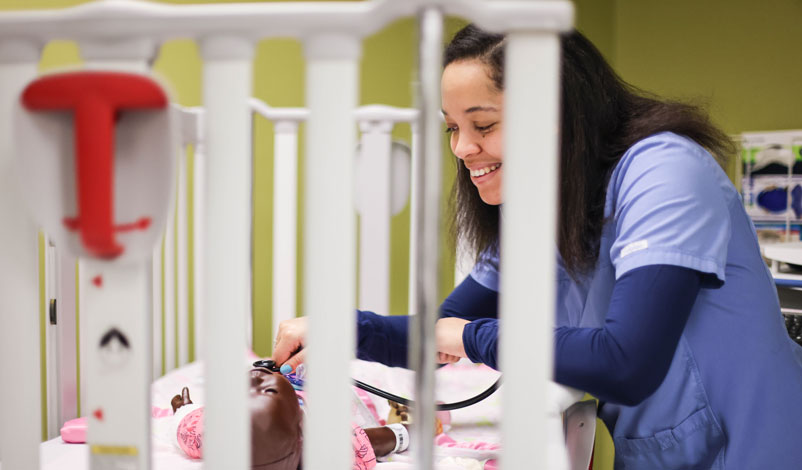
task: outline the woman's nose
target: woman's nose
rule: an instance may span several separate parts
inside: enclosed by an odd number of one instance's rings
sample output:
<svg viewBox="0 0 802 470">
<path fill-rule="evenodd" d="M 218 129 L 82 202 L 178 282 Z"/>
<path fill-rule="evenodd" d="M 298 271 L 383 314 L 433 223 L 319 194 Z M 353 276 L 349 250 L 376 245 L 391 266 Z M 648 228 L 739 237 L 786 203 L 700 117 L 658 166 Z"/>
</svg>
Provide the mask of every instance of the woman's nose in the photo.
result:
<svg viewBox="0 0 802 470">
<path fill-rule="evenodd" d="M 479 152 L 480 147 L 476 141 L 470 134 L 467 133 L 456 136 L 454 136 L 452 142 L 452 151 L 457 157 L 463 160 Z"/>
</svg>

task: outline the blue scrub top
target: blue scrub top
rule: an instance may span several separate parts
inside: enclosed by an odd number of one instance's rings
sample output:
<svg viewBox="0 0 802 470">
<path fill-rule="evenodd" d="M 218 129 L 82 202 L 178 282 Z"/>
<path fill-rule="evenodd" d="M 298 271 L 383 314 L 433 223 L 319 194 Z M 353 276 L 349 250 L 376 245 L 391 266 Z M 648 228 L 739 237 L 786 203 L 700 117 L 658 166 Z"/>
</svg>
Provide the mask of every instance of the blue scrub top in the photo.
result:
<svg viewBox="0 0 802 470">
<path fill-rule="evenodd" d="M 677 265 L 710 274 L 696 300 L 666 377 L 654 394 L 635 407 L 607 403 L 599 411 L 614 439 L 616 469 L 802 469 L 802 348 L 789 338 L 782 318 L 772 277 L 761 257 L 755 231 L 731 182 L 711 155 L 695 142 L 672 133 L 659 133 L 637 143 L 624 154 L 611 175 L 606 195 L 605 218 L 596 270 L 575 282 L 558 263 L 557 326 L 603 327 L 615 280 L 630 270 L 647 265 Z M 484 286 L 498 291 L 497 260 L 484 260 L 470 274 Z"/>
</svg>

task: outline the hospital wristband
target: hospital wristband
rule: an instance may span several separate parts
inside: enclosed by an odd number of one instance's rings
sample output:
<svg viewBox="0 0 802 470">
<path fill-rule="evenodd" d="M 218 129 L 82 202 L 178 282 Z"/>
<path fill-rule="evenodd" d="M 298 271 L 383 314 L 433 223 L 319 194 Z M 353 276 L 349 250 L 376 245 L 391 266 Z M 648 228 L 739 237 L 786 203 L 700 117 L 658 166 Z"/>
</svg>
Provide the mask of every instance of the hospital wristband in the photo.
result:
<svg viewBox="0 0 802 470">
<path fill-rule="evenodd" d="M 398 423 L 395 423 L 385 426 L 389 429 L 395 434 L 396 440 L 396 445 L 391 454 L 398 453 L 405 451 L 409 447 L 409 443 L 410 437 L 407 428 L 402 424 Z"/>
</svg>

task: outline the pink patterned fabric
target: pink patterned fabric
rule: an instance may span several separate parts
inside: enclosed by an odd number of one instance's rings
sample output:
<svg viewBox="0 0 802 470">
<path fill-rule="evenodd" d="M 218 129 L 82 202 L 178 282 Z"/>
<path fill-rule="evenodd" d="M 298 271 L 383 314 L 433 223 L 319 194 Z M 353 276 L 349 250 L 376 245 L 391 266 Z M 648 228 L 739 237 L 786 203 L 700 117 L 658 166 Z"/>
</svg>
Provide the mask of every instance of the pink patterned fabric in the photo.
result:
<svg viewBox="0 0 802 470">
<path fill-rule="evenodd" d="M 361 389 L 354 387 L 354 389 L 357 395 L 376 420 L 375 421 L 383 425 L 387 424 L 385 420 L 379 417 L 379 416 L 372 398 L 367 392 Z"/>
<path fill-rule="evenodd" d="M 203 455 L 202 444 L 204 426 L 203 423 L 203 408 L 198 408 L 185 416 L 180 422 L 176 431 L 178 444 L 181 449 L 185 452 L 188 457 L 195 459 L 201 459 Z"/>
<path fill-rule="evenodd" d="M 445 433 L 442 433 L 435 437 L 435 445 L 442 447 L 455 448 L 461 448 L 477 450 L 498 450 L 501 446 L 498 444 L 476 441 L 472 442 L 460 442 L 456 441 Z M 486 461 L 483 467 L 484 470 L 498 470 L 497 459 L 491 459 Z"/>
<path fill-rule="evenodd" d="M 152 418 L 159 418 L 168 417 L 173 415 L 173 411 L 171 409 L 167 408 L 161 408 L 156 406 L 152 406 L 151 415 Z"/>
<path fill-rule="evenodd" d="M 488 443 L 479 441 L 469 442 L 458 442 L 446 434 L 441 434 L 435 437 L 435 445 L 442 447 L 452 447 L 479 450 L 497 450 L 501 448 L 499 444 Z"/>
<path fill-rule="evenodd" d="M 376 466 L 376 457 L 373 448 L 367 435 L 362 428 L 354 424 L 352 424 L 353 429 L 352 442 L 354 453 L 353 470 L 370 470 Z"/>
<path fill-rule="evenodd" d="M 176 434 L 178 444 L 187 456 L 193 459 L 203 459 L 203 448 L 202 444 L 204 427 L 203 422 L 203 407 L 199 407 L 182 418 L 177 427 Z M 373 448 L 365 431 L 357 425 L 353 425 L 352 442 L 354 453 L 353 470 L 371 470 L 377 465 L 376 457 Z"/>
</svg>

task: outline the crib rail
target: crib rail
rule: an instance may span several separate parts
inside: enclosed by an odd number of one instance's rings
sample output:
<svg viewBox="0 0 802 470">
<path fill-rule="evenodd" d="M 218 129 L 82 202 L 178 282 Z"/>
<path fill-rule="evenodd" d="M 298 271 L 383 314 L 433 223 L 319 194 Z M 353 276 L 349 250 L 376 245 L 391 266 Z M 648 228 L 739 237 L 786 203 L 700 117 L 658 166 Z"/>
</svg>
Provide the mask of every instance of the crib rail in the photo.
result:
<svg viewBox="0 0 802 470">
<path fill-rule="evenodd" d="M 563 31 L 572 27 L 573 11 L 569 3 L 557 1 L 533 2 L 510 0 L 485 1 L 481 0 L 375 0 L 368 2 L 287 2 L 185 5 L 168 5 L 136 0 L 105 0 L 61 10 L 19 11 L 3 13 L 0 17 L 0 38 L 21 38 L 41 42 L 66 38 L 97 41 L 124 40 L 140 36 L 158 42 L 179 37 L 198 38 L 208 36 L 244 37 L 254 40 L 272 37 L 309 37 L 324 31 L 345 33 L 354 37 L 364 37 L 380 30 L 395 19 L 414 16 L 426 6 L 435 7 L 444 14 L 465 17 L 488 29 L 502 31 L 522 30 L 543 31 Z"/>
</svg>

